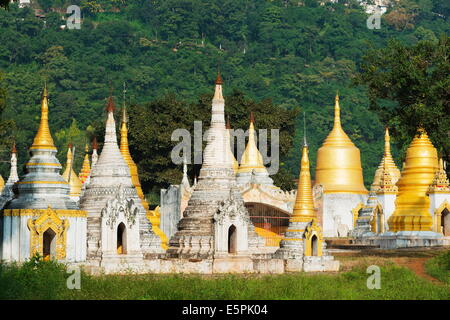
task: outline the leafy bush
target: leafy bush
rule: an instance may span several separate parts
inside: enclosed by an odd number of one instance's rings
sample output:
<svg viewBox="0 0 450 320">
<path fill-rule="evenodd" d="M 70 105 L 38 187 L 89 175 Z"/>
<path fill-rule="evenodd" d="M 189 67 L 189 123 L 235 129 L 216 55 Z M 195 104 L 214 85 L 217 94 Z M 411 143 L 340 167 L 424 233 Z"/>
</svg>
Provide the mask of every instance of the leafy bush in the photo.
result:
<svg viewBox="0 0 450 320">
<path fill-rule="evenodd" d="M 59 295 L 66 287 L 66 270 L 64 265 L 52 260 L 48 261 L 44 261 L 41 256 L 37 255 L 21 265 L 13 264 L 0 264 L 0 299 L 57 299 Z"/>
</svg>

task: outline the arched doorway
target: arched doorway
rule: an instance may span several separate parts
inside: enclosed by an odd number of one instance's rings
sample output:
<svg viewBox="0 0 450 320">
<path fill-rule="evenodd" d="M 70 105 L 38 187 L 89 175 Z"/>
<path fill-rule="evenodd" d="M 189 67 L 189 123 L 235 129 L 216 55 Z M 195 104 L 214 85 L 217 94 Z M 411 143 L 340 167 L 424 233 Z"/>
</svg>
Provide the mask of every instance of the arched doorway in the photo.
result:
<svg viewBox="0 0 450 320">
<path fill-rule="evenodd" d="M 49 260 L 56 257 L 56 233 L 50 228 L 49 228 L 44 232 L 43 237 L 43 256 L 44 260 Z"/>
<path fill-rule="evenodd" d="M 314 256 L 318 256 L 318 239 L 316 235 L 313 235 L 311 239 L 311 255 Z"/>
<path fill-rule="evenodd" d="M 446 207 L 441 213 L 441 224 L 440 224 L 442 232 L 444 236 L 450 236 L 450 213 L 448 209 Z"/>
<path fill-rule="evenodd" d="M 237 252 L 237 231 L 235 226 L 233 225 L 232 224 L 229 228 L 228 233 L 228 253 L 232 254 L 236 254 Z"/>
<path fill-rule="evenodd" d="M 117 253 L 120 254 L 126 254 L 126 228 L 124 224 L 125 223 L 120 223 L 117 229 Z"/>
</svg>

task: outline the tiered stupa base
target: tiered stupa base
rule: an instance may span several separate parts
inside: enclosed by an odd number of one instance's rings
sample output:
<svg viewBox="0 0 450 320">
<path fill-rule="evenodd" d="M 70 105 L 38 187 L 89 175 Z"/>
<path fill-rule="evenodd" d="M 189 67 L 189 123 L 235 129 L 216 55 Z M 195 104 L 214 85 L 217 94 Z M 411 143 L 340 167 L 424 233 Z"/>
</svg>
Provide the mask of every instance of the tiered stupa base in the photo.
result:
<svg viewBox="0 0 450 320">
<path fill-rule="evenodd" d="M 310 272 L 339 271 L 340 262 L 333 259 L 334 257 L 326 254 L 326 245 L 325 240 L 322 244 L 322 250 L 323 254 L 320 256 L 306 256 L 304 234 L 307 227 L 310 223 L 308 222 L 291 222 L 289 228 L 286 232 L 284 239 L 281 242 L 281 248 L 274 254 L 274 258 L 278 259 L 282 259 L 285 271 L 290 272 L 295 272 L 299 271 Z"/>
<path fill-rule="evenodd" d="M 368 235 L 364 237 L 366 241 L 374 245 L 379 245 L 381 249 L 413 248 L 418 247 L 427 247 L 444 246 L 444 239 L 443 235 L 435 232 L 429 231 L 400 231 L 398 232 L 386 232 L 372 237 Z"/>
</svg>

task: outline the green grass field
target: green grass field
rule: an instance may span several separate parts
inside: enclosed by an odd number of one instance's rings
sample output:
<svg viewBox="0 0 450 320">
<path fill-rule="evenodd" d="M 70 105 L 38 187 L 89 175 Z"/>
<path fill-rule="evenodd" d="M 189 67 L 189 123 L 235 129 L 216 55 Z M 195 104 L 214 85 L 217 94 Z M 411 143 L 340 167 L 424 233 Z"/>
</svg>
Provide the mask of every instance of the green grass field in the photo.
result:
<svg viewBox="0 0 450 320">
<path fill-rule="evenodd" d="M 366 283 L 368 276 L 365 268 L 374 262 L 363 258 L 354 260 L 351 267 L 347 265 L 341 273 L 316 274 L 296 273 L 277 275 L 216 275 L 212 276 L 186 275 L 113 275 L 93 276 L 82 273 L 80 290 L 69 290 L 66 286 L 66 280 L 69 275 L 64 266 L 55 262 L 45 262 L 34 259 L 20 266 L 12 265 L 0 265 L 0 299 L 156 299 L 268 299 L 272 300 L 293 299 L 450 299 L 450 286 L 441 275 L 448 274 L 448 264 L 449 250 L 429 260 L 427 266 L 441 282 L 433 283 L 418 276 L 407 268 L 400 267 L 387 260 L 378 260 L 381 270 L 381 289 L 368 289 Z M 439 263 L 446 259 L 447 264 Z"/>
</svg>

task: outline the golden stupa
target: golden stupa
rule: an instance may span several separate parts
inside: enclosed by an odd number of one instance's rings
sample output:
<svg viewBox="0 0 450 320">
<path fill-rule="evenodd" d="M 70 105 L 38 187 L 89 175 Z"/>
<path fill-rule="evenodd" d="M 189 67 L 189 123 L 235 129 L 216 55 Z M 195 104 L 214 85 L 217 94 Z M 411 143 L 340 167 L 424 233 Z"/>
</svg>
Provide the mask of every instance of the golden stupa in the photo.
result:
<svg viewBox="0 0 450 320">
<path fill-rule="evenodd" d="M 400 177 L 401 173 L 397 167 L 394 161 L 391 153 L 390 140 L 389 130 L 386 126 L 385 133 L 385 137 L 384 154 L 382 159 L 376 171 L 374 176 L 374 180 L 372 186 L 371 186 L 373 191 L 382 192 L 387 191 L 381 187 L 381 181 L 382 179 L 386 180 L 385 174 L 389 174 L 390 176 L 391 184 L 394 186 Z"/>
<path fill-rule="evenodd" d="M 132 182 L 136 189 L 138 195 L 141 200 L 142 204 L 146 210 L 149 210 L 149 205 L 145 199 L 141 186 L 138 174 L 138 169 L 130 154 L 128 140 L 128 131 L 127 124 L 128 120 L 125 105 L 124 105 L 122 109 L 122 122 L 120 131 L 121 135 L 120 144 L 120 151 L 125 161 L 129 165 Z"/>
<path fill-rule="evenodd" d="M 30 148 L 31 150 L 36 149 L 47 149 L 56 150 L 50 131 L 48 123 L 48 94 L 46 85 L 45 84 L 42 96 L 41 111 L 41 115 L 40 124 L 36 135 Z"/>
<path fill-rule="evenodd" d="M 257 172 L 268 172 L 264 165 L 263 158 L 257 147 L 255 139 L 255 135 L 254 120 L 253 112 L 251 112 L 250 117 L 249 136 L 247 145 L 245 150 L 242 155 L 238 171 L 238 173 Z"/>
<path fill-rule="evenodd" d="M 5 184 L 5 182 L 2 176 L 0 174 L 0 192 L 2 192 L 4 188 Z"/>
<path fill-rule="evenodd" d="M 228 117 L 226 124 L 227 134 L 227 141 L 229 142 L 230 146 L 229 150 L 230 154 L 230 157 L 232 161 L 232 166 L 235 173 L 235 175 L 238 171 L 239 167 L 239 165 L 235 157 L 234 156 L 233 152 L 231 149 L 231 127 L 230 122 Z"/>
<path fill-rule="evenodd" d="M 69 195 L 73 197 L 78 197 L 81 195 L 82 183 L 73 169 L 73 161 L 72 144 L 69 144 L 68 148 L 67 157 L 66 168 L 63 174 L 62 175 L 65 180 L 69 183 L 70 187 L 70 191 Z"/>
<path fill-rule="evenodd" d="M 90 170 L 89 153 L 88 155 L 89 149 L 88 144 L 86 144 L 85 149 L 85 155 L 81 170 L 79 176 L 80 179 L 83 185 L 90 174 Z"/>
<path fill-rule="evenodd" d="M 436 150 L 423 129 L 419 129 L 416 135 L 407 150 L 405 165 L 400 178 L 397 183 L 398 189 L 398 195 L 395 202 L 395 211 L 388 220 L 389 230 L 394 232 L 401 231 L 432 231 L 433 219 L 429 212 L 430 202 L 427 192 L 430 185 L 432 184 L 435 173 L 438 168 L 438 159 Z"/>
<path fill-rule="evenodd" d="M 301 167 L 299 177 L 296 199 L 290 221 L 295 222 L 309 222 L 316 218 L 316 211 L 314 205 L 312 191 L 309 160 L 308 151 L 308 147 L 305 143 L 302 150 Z"/>
<path fill-rule="evenodd" d="M 344 193 L 367 194 L 368 192 L 364 185 L 359 149 L 355 146 L 347 135 L 343 130 L 341 126 L 339 100 L 338 94 L 335 99 L 335 108 L 334 125 L 332 130 L 317 153 L 316 178 L 315 185 L 322 185 L 325 193 Z"/>
</svg>

